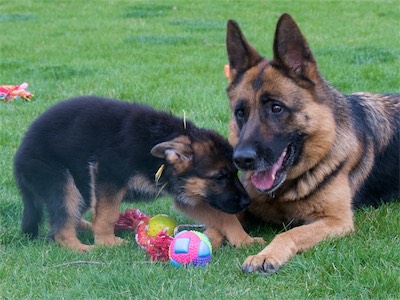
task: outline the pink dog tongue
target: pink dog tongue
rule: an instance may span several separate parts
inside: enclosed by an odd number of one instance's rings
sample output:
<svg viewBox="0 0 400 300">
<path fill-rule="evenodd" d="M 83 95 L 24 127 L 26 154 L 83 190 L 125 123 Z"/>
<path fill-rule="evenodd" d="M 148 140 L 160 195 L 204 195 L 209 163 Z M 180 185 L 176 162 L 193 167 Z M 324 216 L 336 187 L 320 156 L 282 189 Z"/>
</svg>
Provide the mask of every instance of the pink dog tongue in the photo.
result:
<svg viewBox="0 0 400 300">
<path fill-rule="evenodd" d="M 258 190 L 263 191 L 271 189 L 274 183 L 276 178 L 276 174 L 279 168 L 282 166 L 283 160 L 286 154 L 285 150 L 281 155 L 277 162 L 269 169 L 264 171 L 256 172 L 252 175 L 251 180 L 252 183 Z"/>
<path fill-rule="evenodd" d="M 255 186 L 258 190 L 262 191 L 271 189 L 275 179 L 270 169 L 269 171 L 264 171 L 253 173 L 255 174 L 251 177 L 251 181 L 254 187 Z"/>
</svg>

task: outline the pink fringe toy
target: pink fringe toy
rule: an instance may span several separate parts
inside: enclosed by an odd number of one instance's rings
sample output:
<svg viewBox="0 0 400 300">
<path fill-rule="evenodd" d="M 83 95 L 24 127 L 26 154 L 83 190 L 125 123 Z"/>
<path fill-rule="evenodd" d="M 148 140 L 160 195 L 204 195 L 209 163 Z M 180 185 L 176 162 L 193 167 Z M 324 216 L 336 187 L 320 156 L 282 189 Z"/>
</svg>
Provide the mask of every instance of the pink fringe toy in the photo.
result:
<svg viewBox="0 0 400 300">
<path fill-rule="evenodd" d="M 32 93 L 26 90 L 29 84 L 25 82 L 20 85 L 0 85 L 0 100 L 7 102 L 14 101 L 12 100 L 22 99 L 28 101 L 33 97 Z"/>
</svg>

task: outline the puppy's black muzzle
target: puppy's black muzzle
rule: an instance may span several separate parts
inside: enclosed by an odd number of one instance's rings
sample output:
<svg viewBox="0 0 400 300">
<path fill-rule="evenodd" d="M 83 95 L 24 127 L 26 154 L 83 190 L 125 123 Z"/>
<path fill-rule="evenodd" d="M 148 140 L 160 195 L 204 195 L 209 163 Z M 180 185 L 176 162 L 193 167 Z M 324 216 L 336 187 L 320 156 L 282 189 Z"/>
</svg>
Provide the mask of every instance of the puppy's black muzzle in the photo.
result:
<svg viewBox="0 0 400 300">
<path fill-rule="evenodd" d="M 230 189 L 230 191 L 225 190 L 222 194 L 206 197 L 209 199 L 209 204 L 215 208 L 227 213 L 231 214 L 235 214 L 240 212 L 249 206 L 251 201 L 249 196 L 241 183 L 237 177 L 234 180 L 233 188 Z"/>
</svg>

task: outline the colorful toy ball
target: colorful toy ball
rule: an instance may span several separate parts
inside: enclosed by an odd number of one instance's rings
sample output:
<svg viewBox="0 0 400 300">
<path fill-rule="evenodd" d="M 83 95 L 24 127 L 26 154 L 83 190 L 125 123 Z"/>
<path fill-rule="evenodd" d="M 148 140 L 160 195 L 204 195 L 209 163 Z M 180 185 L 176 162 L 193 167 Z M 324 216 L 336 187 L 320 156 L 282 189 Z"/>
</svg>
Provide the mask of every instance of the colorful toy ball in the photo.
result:
<svg viewBox="0 0 400 300">
<path fill-rule="evenodd" d="M 169 256 L 171 264 L 177 267 L 194 265 L 192 266 L 204 266 L 209 263 L 211 259 L 212 247 L 210 241 L 207 236 L 202 233 L 195 231 L 182 231 L 175 236 L 170 246 L 169 251 Z"/>
</svg>

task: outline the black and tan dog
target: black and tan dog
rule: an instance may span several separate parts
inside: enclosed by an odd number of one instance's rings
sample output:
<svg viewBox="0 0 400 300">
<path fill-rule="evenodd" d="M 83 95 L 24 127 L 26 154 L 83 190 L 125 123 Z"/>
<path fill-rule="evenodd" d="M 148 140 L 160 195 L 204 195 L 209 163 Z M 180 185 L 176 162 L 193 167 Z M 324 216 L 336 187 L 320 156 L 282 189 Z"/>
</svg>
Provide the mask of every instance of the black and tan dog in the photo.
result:
<svg viewBox="0 0 400 300">
<path fill-rule="evenodd" d="M 88 251 L 91 246 L 82 244 L 75 233 L 78 227 L 92 227 L 96 245 L 118 245 L 124 241 L 114 235 L 114 226 L 119 216 L 120 203 L 129 189 L 143 195 L 156 196 L 161 190 L 173 195 L 177 208 L 193 218 L 211 227 L 221 228 L 230 243 L 237 246 L 255 241 L 244 232 L 239 222 L 232 218 L 230 214 L 239 212 L 249 204 L 249 198 L 237 177 L 237 170 L 232 161 L 232 148 L 226 139 L 210 130 L 197 128 L 191 123 L 143 105 L 93 97 L 81 97 L 56 104 L 35 120 L 27 132 L 15 156 L 14 167 L 16 181 L 22 194 L 24 205 L 22 225 L 23 231 L 33 237 L 38 236 L 38 227 L 42 217 L 43 206 L 47 208 L 51 231 L 50 236 L 60 245 L 80 251 Z M 89 208 L 93 208 L 93 226 L 81 218 Z M 164 164 L 164 171 L 159 171 Z"/>
<path fill-rule="evenodd" d="M 244 172 L 243 182 L 252 202 L 247 210 L 251 216 L 268 222 L 298 226 L 276 236 L 266 248 L 256 255 L 247 258 L 242 267 L 244 272 L 274 273 L 297 253 L 312 247 L 327 237 L 341 236 L 353 231 L 353 208 L 366 204 L 378 204 L 400 196 L 399 187 L 400 95 L 361 93 L 344 95 L 327 83 L 319 73 L 316 62 L 307 42 L 293 19 L 285 13 L 278 22 L 273 45 L 274 55 L 272 61 L 262 57 L 246 39 L 235 21 L 229 21 L 227 29 L 228 75 L 230 84 L 227 90 L 232 114 L 229 139 L 234 148 L 233 158 L 237 167 Z"/>
</svg>

